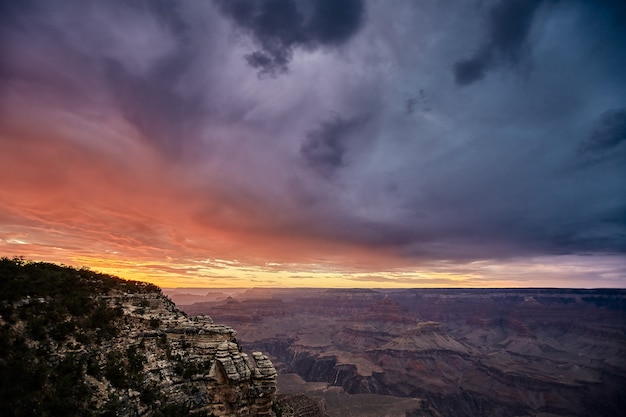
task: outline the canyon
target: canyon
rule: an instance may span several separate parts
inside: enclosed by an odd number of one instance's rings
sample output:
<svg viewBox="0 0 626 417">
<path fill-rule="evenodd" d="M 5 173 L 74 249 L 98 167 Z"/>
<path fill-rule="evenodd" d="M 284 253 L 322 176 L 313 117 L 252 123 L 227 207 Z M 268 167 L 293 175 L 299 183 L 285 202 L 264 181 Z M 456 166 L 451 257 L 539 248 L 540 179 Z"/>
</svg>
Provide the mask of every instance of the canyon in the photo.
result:
<svg viewBox="0 0 626 417">
<path fill-rule="evenodd" d="M 620 416 L 626 407 L 626 290 L 586 289 L 161 289 L 153 285 L 58 265 L 3 258 L 0 262 L 0 416 L 86 416 L 329 417 L 588 417 Z"/>
<path fill-rule="evenodd" d="M 512 289 L 254 289 L 248 290 L 166 289 L 165 293 L 189 316 L 208 315 L 215 320 L 238 329 L 238 340 L 244 348 L 267 352 L 278 372 L 278 393 L 293 395 L 303 394 L 315 400 L 331 416 L 465 416 L 511 417 L 518 416 L 616 416 L 626 409 L 626 302 L 626 290 Z M 380 412 L 383 403 L 386 415 Z"/>
</svg>

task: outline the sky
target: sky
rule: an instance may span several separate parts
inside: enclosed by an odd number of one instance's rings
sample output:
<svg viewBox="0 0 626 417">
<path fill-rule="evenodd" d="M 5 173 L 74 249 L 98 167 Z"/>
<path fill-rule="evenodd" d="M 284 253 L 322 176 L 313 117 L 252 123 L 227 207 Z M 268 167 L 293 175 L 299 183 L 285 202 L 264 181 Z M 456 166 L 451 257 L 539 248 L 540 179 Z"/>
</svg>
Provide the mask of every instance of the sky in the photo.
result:
<svg viewBox="0 0 626 417">
<path fill-rule="evenodd" d="M 0 255 L 57 262 L 174 287 L 626 287 L 626 5 L 620 0 L 137 0 L 0 0 Z"/>
</svg>

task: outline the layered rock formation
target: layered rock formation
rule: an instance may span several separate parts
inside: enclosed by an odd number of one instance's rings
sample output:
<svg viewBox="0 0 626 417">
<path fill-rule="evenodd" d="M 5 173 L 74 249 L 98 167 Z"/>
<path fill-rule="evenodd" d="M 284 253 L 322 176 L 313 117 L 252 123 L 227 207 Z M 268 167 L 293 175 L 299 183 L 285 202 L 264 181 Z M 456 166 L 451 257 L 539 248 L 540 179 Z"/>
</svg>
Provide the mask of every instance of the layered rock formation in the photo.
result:
<svg viewBox="0 0 626 417">
<path fill-rule="evenodd" d="M 259 352 L 253 352 L 251 359 L 242 349 L 232 328 L 216 324 L 207 316 L 190 318 L 180 310 L 154 286 L 121 280 L 88 271 L 3 259 L 0 272 L 3 294 L 0 304 L 3 348 L 0 352 L 2 416 L 41 415 L 165 416 L 183 415 L 237 417 L 265 417 L 274 415 L 272 409 L 276 395 L 276 372 L 268 357 Z M 5 377 L 18 374 L 18 386 L 13 388 Z M 72 379 L 66 388 L 60 388 L 69 374 Z"/>
<path fill-rule="evenodd" d="M 226 321 L 238 327 L 241 344 L 269 353 L 281 373 L 296 373 L 308 382 L 318 381 L 352 394 L 384 395 L 425 400 L 418 410 L 406 410 L 412 416 L 440 415 L 445 417 L 584 416 L 618 416 L 626 406 L 622 392 L 626 382 L 626 290 L 498 289 L 486 290 L 442 289 L 438 290 L 296 290 L 264 291 L 265 300 L 273 298 L 267 305 L 281 305 L 280 314 L 274 315 L 269 307 L 254 323 Z M 183 306 L 184 310 L 234 318 L 229 308 L 231 304 L 220 302 Z M 238 316 L 246 316 L 249 301 L 242 297 L 236 309 Z"/>
</svg>

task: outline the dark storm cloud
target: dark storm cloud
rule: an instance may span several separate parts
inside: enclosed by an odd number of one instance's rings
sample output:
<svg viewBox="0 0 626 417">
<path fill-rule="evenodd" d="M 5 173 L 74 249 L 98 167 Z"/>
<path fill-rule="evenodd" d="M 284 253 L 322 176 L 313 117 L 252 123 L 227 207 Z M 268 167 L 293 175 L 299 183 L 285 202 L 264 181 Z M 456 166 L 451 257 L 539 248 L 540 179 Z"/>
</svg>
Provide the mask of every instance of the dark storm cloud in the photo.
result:
<svg viewBox="0 0 626 417">
<path fill-rule="evenodd" d="M 484 78 L 488 69 L 492 66 L 492 56 L 490 50 L 484 49 L 479 51 L 473 56 L 471 58 L 458 61 L 454 64 L 453 70 L 456 83 L 462 86 L 471 84 Z"/>
<path fill-rule="evenodd" d="M 456 83 L 462 86 L 471 84 L 484 78 L 487 72 L 494 69 L 503 64 L 515 64 L 520 60 L 533 19 L 535 12 L 544 0 L 502 0 L 489 10 L 488 17 L 487 38 L 471 58 L 458 60 L 454 65 L 453 70 Z"/>
<path fill-rule="evenodd" d="M 259 70 L 260 74 L 274 75 L 287 71 L 295 49 L 300 48 L 311 50 L 321 47 L 341 45 L 353 36 L 359 29 L 362 23 L 364 14 L 363 0 L 216 0 L 222 12 L 252 36 L 261 48 L 245 56 L 249 65 Z"/>
<path fill-rule="evenodd" d="M 181 208 L 170 225 L 175 230 L 181 220 L 221 230 L 271 246 L 275 237 L 315 241 L 320 246 L 336 244 L 398 254 L 412 260 L 444 259 L 454 262 L 539 254 L 625 253 L 626 125 L 626 54 L 623 3 L 545 0 L 488 0 L 484 10 L 467 1 L 426 2 L 334 0 L 221 0 L 213 1 L 40 1 L 0 2 L 0 113 L 13 110 L 31 126 L 54 125 L 60 133 L 70 131 L 68 143 L 88 144 L 107 157 L 140 151 L 148 162 L 156 155 L 163 165 L 154 170 L 181 179 L 172 195 L 191 199 L 189 211 L 207 213 L 199 223 Z M 522 77 L 488 77 L 494 70 L 528 64 L 532 52 L 532 69 Z M 260 78 L 256 74 L 275 75 L 293 68 L 289 76 Z M 345 54 L 318 53 L 340 47 Z M 124 137 L 109 147 L 104 142 L 113 137 Z M 450 82 L 450 66 L 453 62 L 456 84 Z"/>
<path fill-rule="evenodd" d="M 431 99 L 430 94 L 423 89 L 419 89 L 417 97 L 412 97 L 406 100 L 405 104 L 406 114 L 412 114 L 418 112 L 427 113 L 431 111 Z"/>
<path fill-rule="evenodd" d="M 622 208 L 621 213 L 617 211 L 605 213 L 602 217 L 591 219 L 588 218 L 576 223 L 570 222 L 565 223 L 551 234 L 547 234 L 541 242 L 548 243 L 544 246 L 555 254 L 600 253 L 626 253 L 626 223 L 624 220 L 624 209 Z"/>
<path fill-rule="evenodd" d="M 347 119 L 337 116 L 332 119 L 324 122 L 317 128 L 307 133 L 306 138 L 301 147 L 301 154 L 307 164 L 319 172 L 324 175 L 330 175 L 337 169 L 341 167 L 346 163 L 345 158 L 348 147 L 348 143 L 362 126 L 366 123 L 367 119 L 361 117 L 349 118 Z"/>
<path fill-rule="evenodd" d="M 605 151 L 609 151 L 619 146 L 622 142 L 626 142 L 626 108 L 620 108 L 605 111 L 595 122 L 589 138 L 582 143 L 580 149 L 583 152 L 599 153 Z"/>
</svg>

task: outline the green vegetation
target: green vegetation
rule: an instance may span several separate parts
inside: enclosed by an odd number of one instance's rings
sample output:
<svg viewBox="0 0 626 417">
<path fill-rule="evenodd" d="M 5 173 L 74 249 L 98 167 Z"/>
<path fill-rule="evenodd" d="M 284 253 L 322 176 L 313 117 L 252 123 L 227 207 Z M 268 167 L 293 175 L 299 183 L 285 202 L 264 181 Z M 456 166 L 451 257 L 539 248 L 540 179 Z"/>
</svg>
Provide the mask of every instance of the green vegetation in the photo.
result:
<svg viewBox="0 0 626 417">
<path fill-rule="evenodd" d="M 97 296 L 107 296 L 113 292 L 144 293 L 161 292 L 155 285 L 125 280 L 83 268 L 79 269 L 47 263 L 27 261 L 21 258 L 0 258 L 0 415 L 5 417 L 32 416 L 93 416 L 116 415 L 122 406 L 113 397 L 101 408 L 91 403 L 92 388 L 86 382 L 85 375 L 97 378 L 106 378 L 116 388 L 137 388 L 146 399 L 154 400 L 159 397 L 158 392 L 142 389 L 144 366 L 146 362 L 143 344 L 129 346 L 125 351 L 113 350 L 101 357 L 101 345 L 119 334 L 118 323 L 123 314 L 121 307 L 112 307 Z M 161 415 L 183 415 L 181 406 L 173 405 L 163 410 Z M 150 323 L 153 328 L 158 328 L 158 320 Z"/>
</svg>

